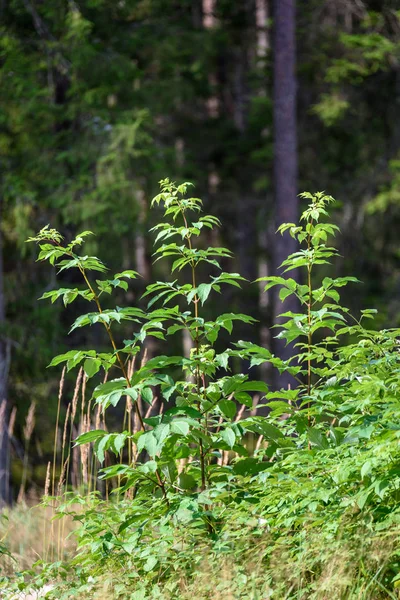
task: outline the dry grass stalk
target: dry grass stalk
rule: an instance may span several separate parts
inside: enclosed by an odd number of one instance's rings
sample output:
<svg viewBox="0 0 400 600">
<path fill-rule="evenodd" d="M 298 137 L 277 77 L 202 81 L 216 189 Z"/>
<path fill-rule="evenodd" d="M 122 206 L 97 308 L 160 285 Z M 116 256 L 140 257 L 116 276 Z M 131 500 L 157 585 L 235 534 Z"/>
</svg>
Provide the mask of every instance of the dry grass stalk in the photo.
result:
<svg viewBox="0 0 400 600">
<path fill-rule="evenodd" d="M 95 421 L 95 430 L 96 430 L 100 429 L 101 415 L 101 407 L 102 406 L 98 405 L 96 410 Z"/>
<path fill-rule="evenodd" d="M 145 417 L 146 419 L 150 417 L 153 405 L 150 405 L 145 414 Z"/>
<path fill-rule="evenodd" d="M 143 368 L 146 364 L 148 360 L 148 350 L 146 347 L 144 350 L 143 356 L 141 362 L 141 368 Z"/>
<path fill-rule="evenodd" d="M 72 436 L 76 437 L 75 436 L 74 429 L 74 422 L 77 410 L 79 395 L 80 390 L 84 372 L 82 366 L 79 371 L 76 379 L 74 391 L 71 403 L 70 422 L 70 444 L 72 440 Z M 71 479 L 73 487 L 78 487 L 80 479 L 80 468 L 79 451 L 75 446 L 72 450 L 72 464 Z M 69 477 L 69 461 L 68 459 L 66 477 L 67 481 Z M 70 451 L 69 454 L 70 457 Z"/>
<path fill-rule="evenodd" d="M 138 456 L 138 453 L 136 444 L 133 442 L 131 442 L 132 463 L 132 467 L 133 466 L 136 464 Z"/>
<path fill-rule="evenodd" d="M 129 361 L 128 362 L 128 366 L 127 371 L 128 377 L 131 381 L 131 379 L 134 373 L 135 358 L 133 358 Z"/>
<path fill-rule="evenodd" d="M 79 392 L 83 375 L 83 369 L 82 366 L 79 370 L 75 385 L 74 392 L 72 400 L 71 419 L 71 425 L 73 424 L 76 413 L 79 394 Z"/>
<path fill-rule="evenodd" d="M 36 406 L 35 402 L 32 402 L 28 410 L 28 411 L 25 423 L 23 430 L 25 440 L 27 443 L 30 441 L 33 431 L 35 424 L 35 414 Z"/>
<path fill-rule="evenodd" d="M 81 452 L 82 475 L 83 484 L 87 486 L 88 480 L 88 465 L 89 449 L 88 444 L 84 444 L 80 446 Z"/>
<path fill-rule="evenodd" d="M 82 476 L 84 485 L 87 485 L 88 481 L 88 470 L 89 448 L 89 444 L 80 445 L 81 460 L 82 470 Z M 82 433 L 86 433 L 89 429 L 89 425 L 88 420 L 84 415 L 82 423 Z"/>
<path fill-rule="evenodd" d="M 49 461 L 47 466 L 45 483 L 44 492 L 44 496 L 48 496 L 49 495 L 50 487 L 50 479 L 51 465 L 51 461 Z"/>
<path fill-rule="evenodd" d="M 53 455 L 52 482 L 52 497 L 55 498 L 55 480 L 58 444 L 58 434 L 60 418 L 61 404 L 65 380 L 66 366 L 63 367 L 59 387 L 55 433 Z M 52 561 L 54 557 L 54 546 L 49 542 L 45 556 L 47 556 L 50 548 L 51 556 Z M 52 519 L 50 530 L 50 539 L 54 538 L 54 522 Z M 60 487 L 62 487 L 62 483 L 63 473 L 61 473 L 57 489 L 57 493 L 60 494 Z M 53 517 L 56 509 L 56 500 L 54 498 L 51 506 L 53 513 Z M 65 444 L 63 439 L 63 444 L 61 450 L 62 454 L 61 463 L 64 459 L 64 454 Z M 66 418 L 64 425 L 64 432 L 66 427 Z M 58 527 L 58 534 L 60 531 L 60 524 Z M 58 538 L 60 538 L 59 534 Z"/>
<path fill-rule="evenodd" d="M 80 456 L 79 447 L 75 446 L 72 449 L 72 465 L 71 478 L 72 484 L 74 488 L 78 488 L 80 481 L 80 476 L 81 472 L 80 467 Z"/>
<path fill-rule="evenodd" d="M 65 380 L 66 367 L 64 367 L 62 371 L 59 387 L 58 399 L 57 414 L 55 430 L 54 446 L 53 451 L 53 459 L 52 482 L 52 497 L 55 493 L 55 475 L 57 455 L 58 433 L 60 413 L 61 403 Z"/>
<path fill-rule="evenodd" d="M 51 472 L 51 461 L 49 461 L 47 467 L 45 484 L 44 491 L 44 497 L 46 497 L 49 495 L 51 478 L 50 476 Z M 46 547 L 46 540 L 47 536 L 46 527 L 46 521 L 44 522 L 43 535 L 43 556 L 45 555 Z"/>
<path fill-rule="evenodd" d="M 81 412 L 82 416 L 83 416 L 85 408 L 86 398 L 86 391 L 87 377 L 85 373 L 83 373 L 82 383 L 81 394 Z"/>
<path fill-rule="evenodd" d="M 259 450 L 260 449 L 263 438 L 263 435 L 260 435 L 258 438 L 255 448 L 254 453 L 257 453 Z"/>
<path fill-rule="evenodd" d="M 31 439 L 35 424 L 35 410 L 36 406 L 35 402 L 32 402 L 28 410 L 28 411 L 23 431 L 25 441 L 25 445 L 22 476 L 20 488 L 17 500 L 18 503 L 21 503 L 25 498 L 25 491 L 27 475 L 29 454 L 28 452 L 30 439 Z M 1 405 L 0 410 L 1 412 L 2 407 Z"/>
<path fill-rule="evenodd" d="M 68 403 L 67 410 L 64 423 L 62 443 L 61 464 L 60 474 L 59 481 L 57 487 L 57 496 L 62 496 L 62 489 L 66 478 L 65 477 L 67 469 L 69 463 L 70 453 L 69 446 L 68 448 L 68 452 L 66 460 L 64 462 L 65 451 L 67 444 L 67 438 L 68 422 L 71 409 L 71 403 Z"/>
<path fill-rule="evenodd" d="M 11 412 L 9 421 L 8 430 L 8 435 L 10 439 L 13 436 L 16 418 L 17 410 L 16 406 L 14 406 Z M 0 418 L 1 420 L 1 416 L 0 414 Z"/>
<path fill-rule="evenodd" d="M 71 403 L 68 403 L 66 414 L 65 418 L 63 431 L 62 448 L 62 462 L 63 462 L 65 447 L 66 449 L 67 430 L 68 426 L 68 422 L 71 409 Z"/>
<path fill-rule="evenodd" d="M 101 421 L 104 431 L 108 431 L 107 430 L 105 415 L 105 410 L 102 406 L 101 408 L 100 414 L 101 416 Z"/>
<path fill-rule="evenodd" d="M 57 487 L 57 495 L 58 497 L 62 496 L 63 491 L 63 487 L 66 480 L 66 473 L 69 461 L 69 455 L 62 465 L 59 481 Z"/>
<path fill-rule="evenodd" d="M 235 422 L 237 422 L 241 420 L 243 416 L 244 410 L 245 412 L 246 406 L 244 405 L 242 405 L 235 419 Z"/>
<path fill-rule="evenodd" d="M 257 394 L 255 394 L 253 398 L 253 402 L 252 409 L 250 413 L 251 416 L 255 416 L 257 414 L 259 399 L 260 401 L 260 396 Z"/>
</svg>

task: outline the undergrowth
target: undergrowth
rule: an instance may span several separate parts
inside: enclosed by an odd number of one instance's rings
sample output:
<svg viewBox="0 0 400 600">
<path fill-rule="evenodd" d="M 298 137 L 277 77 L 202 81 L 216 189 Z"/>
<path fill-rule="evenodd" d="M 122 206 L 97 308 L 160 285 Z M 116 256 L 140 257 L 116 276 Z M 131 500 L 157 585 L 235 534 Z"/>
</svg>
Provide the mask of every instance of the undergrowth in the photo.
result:
<svg viewBox="0 0 400 600">
<path fill-rule="evenodd" d="M 365 326 L 374 318 L 374 310 L 365 310 L 355 318 L 340 301 L 340 288 L 358 281 L 353 277 L 331 278 L 325 274 L 337 251 L 328 241 L 338 230 L 327 218 L 332 198 L 322 193 L 301 195 L 308 203 L 299 223 L 280 226 L 280 234 L 295 237 L 300 248 L 282 264 L 282 274 L 264 278 L 266 291 L 277 285 L 281 301 L 294 294 L 300 311 L 283 313 L 278 336 L 295 347 L 295 356 L 285 362 L 253 342 L 233 341 L 236 321 L 256 325 L 252 316 L 227 311 L 210 320 L 204 307 L 212 293 L 223 296 L 226 286 L 242 287 L 244 280 L 239 274 L 223 272 L 220 264 L 231 254 L 226 248 L 202 247 L 202 232 L 220 226 L 217 218 L 203 214 L 201 200 L 187 196 L 189 184 L 176 186 L 166 179 L 152 205 L 163 207 L 165 217 L 155 228 L 155 259 L 171 260 L 171 280 L 152 283 L 145 292 L 148 308 L 109 306 L 115 288 L 125 289 L 137 273 L 128 270 L 102 280 L 107 270 L 102 261 L 79 251 L 90 231 L 65 244 L 60 233 L 47 227 L 31 240 L 39 243 L 39 260 L 79 272 L 84 287 L 54 290 L 43 295 L 54 301 L 62 297 L 66 306 L 80 297 L 94 309 L 78 317 L 70 330 L 98 324 L 104 328 L 111 347 L 108 353 L 94 349 L 72 350 L 52 360 L 53 367 L 63 363 L 68 371 L 80 367 L 77 389 L 83 388 L 80 408 L 75 394 L 67 415 L 80 413 L 80 432 L 72 452 L 80 452 L 79 494 L 70 487 L 71 427 L 65 427 L 61 455 L 55 454 L 51 480 L 42 504 L 52 507 L 56 519 L 71 518 L 76 522 L 77 551 L 72 558 L 56 560 L 48 551 L 30 570 L 1 579 L 7 593 L 51 583 L 47 598 L 180 598 L 307 599 L 344 598 L 371 599 L 399 598 L 399 436 L 399 340 L 400 330 L 375 331 Z M 249 376 L 256 366 L 267 363 L 292 375 L 297 387 L 277 391 Z M 191 339 L 190 355 L 148 354 L 147 340 L 153 336 L 168 349 L 170 337 L 184 333 Z M 123 403 L 124 420 L 120 431 L 107 431 L 106 414 Z M 120 323 L 129 324 L 131 338 L 120 341 Z M 268 417 L 255 414 L 255 395 L 262 398 L 258 406 L 268 410 Z M 250 368 L 245 374 L 237 370 L 246 360 Z M 300 282 L 289 276 L 292 271 L 303 273 Z M 223 330 L 231 336 L 228 346 L 223 345 Z M 59 480 L 55 483 L 57 459 Z"/>
</svg>

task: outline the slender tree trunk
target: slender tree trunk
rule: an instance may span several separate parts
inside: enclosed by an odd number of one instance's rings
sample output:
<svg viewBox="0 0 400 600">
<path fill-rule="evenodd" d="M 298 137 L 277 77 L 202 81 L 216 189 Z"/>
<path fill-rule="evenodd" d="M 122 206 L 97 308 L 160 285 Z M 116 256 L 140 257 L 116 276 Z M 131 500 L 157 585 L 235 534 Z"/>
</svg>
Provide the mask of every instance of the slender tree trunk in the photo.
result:
<svg viewBox="0 0 400 600">
<path fill-rule="evenodd" d="M 268 4 L 267 0 L 255 0 L 256 19 L 257 33 L 257 56 L 260 58 L 264 58 L 267 56 L 270 46 L 269 34 L 268 27 Z"/>
<path fill-rule="evenodd" d="M 5 303 L 3 279 L 4 272 L 3 265 L 2 240 L 1 226 L 2 218 L 2 200 L 0 197 L 0 506 L 9 503 L 9 451 L 7 397 L 7 385 L 9 362 L 9 355 L 8 348 L 5 336 Z"/>
<path fill-rule="evenodd" d="M 234 68 L 233 77 L 234 120 L 240 142 L 244 143 L 247 135 L 250 100 L 249 72 L 257 51 L 256 26 L 256 6 L 254 0 L 242 0 L 241 10 L 243 25 L 233 57 Z M 249 170 L 245 159 L 242 170 L 238 174 L 239 195 L 236 210 L 236 221 L 237 239 L 236 252 L 238 259 L 240 274 L 250 281 L 254 281 L 258 275 L 258 242 L 257 219 L 259 206 L 248 176 Z M 239 310 L 258 319 L 258 295 L 255 286 L 247 290 L 247 295 L 239 301 Z M 238 327 L 238 334 L 248 336 L 251 331 L 246 327 Z"/>
<path fill-rule="evenodd" d="M 274 109 L 274 173 L 275 195 L 275 223 L 276 227 L 285 222 L 297 222 L 299 210 L 297 183 L 298 168 L 297 159 L 296 79 L 295 0 L 274 0 L 274 38 L 273 45 L 274 89 L 273 93 Z M 274 252 L 273 265 L 275 273 L 283 260 L 297 249 L 296 242 L 286 233 L 284 236 L 277 235 L 274 241 Z M 289 311 L 298 312 L 299 307 L 295 297 L 289 297 L 282 305 L 276 293 L 273 300 L 274 304 L 273 315 L 275 324 L 279 322 L 278 315 L 283 312 Z M 275 340 L 274 349 L 276 354 L 286 360 L 292 356 L 293 352 L 292 346 L 285 346 L 282 342 Z M 278 378 L 277 385 L 282 388 L 294 383 L 287 374 Z M 297 279 L 297 274 L 293 272 L 289 275 Z"/>
<path fill-rule="evenodd" d="M 215 6 L 215 0 L 202 0 L 202 12 L 203 24 L 204 28 L 212 28 L 215 24 L 215 18 L 214 14 Z"/>
</svg>

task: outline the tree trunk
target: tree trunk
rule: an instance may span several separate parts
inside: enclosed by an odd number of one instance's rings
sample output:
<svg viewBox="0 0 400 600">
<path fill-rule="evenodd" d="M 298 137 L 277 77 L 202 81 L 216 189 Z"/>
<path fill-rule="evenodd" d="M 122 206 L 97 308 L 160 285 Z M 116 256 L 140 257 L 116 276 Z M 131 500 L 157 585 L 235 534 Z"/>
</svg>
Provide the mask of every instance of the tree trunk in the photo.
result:
<svg viewBox="0 0 400 600">
<path fill-rule="evenodd" d="M 274 87 L 273 95 L 274 109 L 274 174 L 275 196 L 275 222 L 276 228 L 284 222 L 297 222 L 298 218 L 299 206 L 297 194 L 297 133 L 296 110 L 296 77 L 295 0 L 274 0 L 274 43 L 273 47 Z M 277 235 L 274 241 L 273 270 L 276 274 L 279 266 L 286 257 L 297 250 L 296 242 L 286 233 L 284 236 Z M 299 306 L 295 297 L 291 296 L 283 304 L 279 301 L 279 297 L 275 294 L 273 299 L 274 305 L 273 313 L 274 323 L 279 323 L 278 314 L 288 311 L 298 312 Z M 291 345 L 286 346 L 281 341 L 275 340 L 274 350 L 277 355 L 286 360 L 292 356 L 294 350 Z M 295 383 L 290 376 L 284 374 L 278 378 L 277 387 L 287 387 Z M 298 275 L 293 271 L 290 276 L 297 279 Z"/>
<path fill-rule="evenodd" d="M 254 0 L 243 0 L 241 4 L 241 18 L 243 25 L 237 41 L 237 46 L 234 50 L 233 59 L 234 68 L 233 77 L 234 123 L 237 130 L 240 143 L 244 144 L 247 136 L 250 99 L 249 74 L 251 66 L 251 60 L 256 50 L 256 41 L 254 35 L 256 31 L 256 8 Z M 250 281 L 254 281 L 258 275 L 258 237 L 257 226 L 258 202 L 251 188 L 251 182 L 248 174 L 250 170 L 244 158 L 242 169 L 238 171 L 237 179 L 239 190 L 236 211 L 236 229 L 237 233 L 236 250 L 240 274 Z M 247 296 L 242 295 L 239 301 L 239 310 L 258 319 L 258 295 L 255 286 L 247 290 Z M 249 327 L 237 327 L 237 334 L 245 339 L 252 333 Z"/>
<path fill-rule="evenodd" d="M 9 503 L 9 451 L 7 397 L 7 385 L 9 362 L 9 356 L 8 347 L 5 336 L 5 304 L 3 278 L 4 274 L 3 265 L 2 238 L 1 227 L 0 230 L 0 507 L 5 504 Z M 0 227 L 2 220 L 2 200 L 0 197 Z"/>
</svg>

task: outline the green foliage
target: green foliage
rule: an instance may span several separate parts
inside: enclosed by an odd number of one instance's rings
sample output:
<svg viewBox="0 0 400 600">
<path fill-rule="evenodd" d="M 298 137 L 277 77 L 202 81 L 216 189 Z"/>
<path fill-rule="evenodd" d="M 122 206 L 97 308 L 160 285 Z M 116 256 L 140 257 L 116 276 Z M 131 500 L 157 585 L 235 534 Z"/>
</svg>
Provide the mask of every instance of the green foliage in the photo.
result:
<svg viewBox="0 0 400 600">
<path fill-rule="evenodd" d="M 36 304 L 36 298 L 58 286 L 48 278 L 51 270 L 32 265 L 32 248 L 22 242 L 49 221 L 70 238 L 86 228 L 97 232 L 85 242 L 85 254 L 107 257 L 109 280 L 122 263 L 141 271 L 145 280 L 119 281 L 114 304 L 124 305 L 124 285 L 129 284 L 128 297 L 140 295 L 146 282 L 166 278 L 163 260 L 150 272 L 148 229 L 155 223 L 147 201 L 155 194 L 155 182 L 167 171 L 175 178 L 196 178 L 198 188 L 224 223 L 223 242 L 238 254 L 234 269 L 226 256 L 222 266 L 254 280 L 270 253 L 265 234 L 272 211 L 272 120 L 271 57 L 268 45 L 269 27 L 259 27 L 252 3 L 216 2 L 214 26 L 208 27 L 202 22 L 201 1 L 130 0 L 117 4 L 110 0 L 67 2 L 16 0 L 3 4 L 0 44 L 0 134 L 2 222 L 6 316 L 5 335 L 11 346 L 9 402 L 17 408 L 17 437 L 22 428 L 21 419 L 33 395 L 44 406 L 39 444 L 46 450 L 51 444 L 56 400 L 56 370 L 43 386 L 41 374 L 45 365 L 68 344 L 62 302 Z M 397 323 L 398 250 L 397 246 L 399 179 L 397 175 L 398 133 L 396 128 L 399 14 L 392 2 L 374 2 L 374 11 L 365 3 L 310 3 L 297 14 L 298 38 L 299 127 L 302 181 L 304 189 L 327 189 L 344 202 L 334 218 L 344 231 L 338 249 L 347 262 L 338 261 L 337 269 L 347 273 L 355 269 L 365 282 L 362 292 L 342 296 L 354 308 L 365 303 L 380 307 L 379 326 Z M 228 311 L 251 304 L 251 314 L 268 322 L 269 310 L 260 305 L 257 315 L 258 288 L 230 289 Z M 72 322 L 90 292 L 80 289 L 64 269 L 58 279 L 60 297 L 69 305 L 78 291 L 79 298 L 69 312 Z M 108 338 L 94 327 L 77 328 L 69 343 L 105 347 Z M 206 319 L 222 299 L 218 293 L 211 293 L 202 313 Z M 125 319 L 116 337 L 130 338 L 130 323 Z M 205 298 L 212 280 L 201 280 L 198 297 Z M 208 275 L 208 262 L 201 263 L 201 277 Z M 250 329 L 239 326 L 240 336 L 248 338 Z M 172 350 L 179 354 L 179 329 Z M 200 243 L 207 237 L 208 226 L 203 225 Z M 242 218 L 249 210 L 255 219 Z M 13 456 L 13 467 L 18 469 L 18 458 Z M 252 341 L 259 341 L 256 327 Z"/>
<path fill-rule="evenodd" d="M 83 363 L 88 377 L 97 377 L 100 370 L 120 375 L 95 386 L 92 399 L 106 411 L 126 397 L 135 405 L 141 428 L 133 432 L 128 406 L 128 427 L 122 432 L 93 429 L 78 436 L 77 445 L 91 444 L 100 464 L 108 454 L 108 464 L 100 470 L 100 479 L 115 481 L 114 500 L 106 502 L 94 494 L 81 498 L 74 493 L 66 494 L 58 513 L 72 515 L 81 523 L 77 530 L 80 552 L 67 566 L 50 597 L 65 598 L 84 593 L 99 598 L 104 585 L 118 598 L 186 598 L 185 590 L 198 598 L 214 597 L 215 589 L 242 598 L 318 599 L 330 593 L 339 598 L 396 598 L 399 563 L 398 544 L 400 472 L 399 468 L 399 329 L 374 331 L 364 328 L 364 322 L 374 318 L 374 310 L 364 310 L 358 320 L 341 303 L 339 290 L 358 279 L 318 275 L 338 254 L 329 241 L 338 228 L 326 221 L 332 198 L 322 193 L 301 195 L 309 203 L 298 224 L 283 224 L 278 230 L 295 238 L 301 247 L 281 264 L 282 274 L 263 278 L 266 290 L 279 285 L 281 301 L 293 293 L 299 301 L 302 313 L 284 312 L 278 337 L 295 344 L 296 356 L 286 363 L 252 342 L 240 341 L 220 351 L 216 346 L 221 327 L 231 333 L 234 321 L 254 322 L 251 317 L 227 312 L 208 322 L 200 314 L 211 293 L 221 293 L 224 285 L 239 286 L 243 279 L 237 274 L 220 273 L 219 257 L 229 254 L 224 248 L 202 250 L 195 243 L 205 222 L 214 228 L 219 222 L 201 215 L 201 200 L 186 197 L 189 184 L 176 185 L 165 179 L 153 204 L 162 206 L 165 218 L 154 230 L 159 232 L 155 257 L 174 261 L 171 268 L 188 272 L 188 281 L 157 282 L 148 286 L 144 297 L 150 298 L 148 311 L 125 307 L 103 311 L 99 298 L 106 288 L 111 295 L 124 274 L 91 285 L 89 270 L 106 270 L 100 259 L 75 254 L 76 239 L 65 247 L 59 234 L 45 227 L 34 239 L 40 246 L 39 259 L 52 261 L 56 267 L 79 270 L 98 311 L 78 318 L 81 327 L 98 322 L 108 331 L 113 352 L 106 354 L 90 350 L 72 351 L 53 359 L 53 365 L 66 362 L 69 369 Z M 193 343 L 189 356 L 155 355 L 129 375 L 124 358 L 141 354 L 148 335 L 166 339 L 185 328 Z M 249 360 L 251 367 L 267 362 L 281 371 L 288 370 L 299 383 L 294 389 L 270 390 L 265 383 L 229 368 L 236 359 Z M 131 320 L 134 333 L 121 349 L 116 346 L 114 332 L 123 317 Z M 262 395 L 269 416 L 238 413 L 238 405 L 252 409 L 254 392 Z M 156 415 L 144 417 L 137 399 L 153 404 L 156 394 L 165 406 Z M 199 263 L 206 262 L 218 273 L 200 284 L 197 279 Z M 54 581 L 56 565 L 46 565 L 39 582 Z M 293 269 L 304 271 L 303 284 L 289 277 Z M 212 571 L 211 583 L 202 577 L 202 570 Z M 252 436 L 260 440 L 252 451 Z M 94 320 L 94 314 L 108 318 Z"/>
<path fill-rule="evenodd" d="M 143 297 L 150 297 L 147 313 L 136 307 L 119 307 L 105 310 L 99 302 L 103 293 L 111 294 L 116 287 L 128 288 L 124 278 L 134 278 L 137 274 L 131 270 L 116 274 L 113 279 L 89 281 L 90 271 L 106 272 L 106 267 L 97 257 L 85 256 L 75 253 L 90 232 L 85 232 L 63 247 L 60 233 L 46 227 L 28 240 L 39 243 L 39 261 L 48 261 L 60 270 L 77 269 L 82 277 L 87 289 L 61 289 L 45 293 L 43 297 L 55 301 L 61 296 L 66 306 L 81 297 L 94 303 L 97 311 L 78 316 L 70 330 L 100 323 L 106 328 L 112 347 L 112 352 L 106 353 L 93 350 L 70 351 L 53 359 L 51 367 L 65 362 L 68 370 L 83 364 L 87 378 L 94 377 L 102 369 L 106 374 L 111 367 L 117 367 L 120 376 L 97 385 L 93 392 L 93 400 L 104 409 L 117 406 L 123 397 L 133 402 L 143 431 L 132 433 L 130 417 L 128 431 L 109 435 L 104 431 L 87 432 L 77 438 L 77 445 L 94 441 L 94 452 L 102 464 L 107 450 L 123 458 L 123 448 L 133 443 L 139 456 L 145 451 L 152 461 L 121 463 L 105 467 L 101 476 L 106 479 L 123 478 L 124 492 L 134 486 L 138 494 L 148 494 L 150 488 L 158 489 L 169 504 L 169 496 L 179 489 L 198 488 L 203 492 L 216 483 L 227 486 L 232 466 L 219 467 L 215 460 L 224 452 L 232 450 L 241 455 L 247 454 L 244 442 L 246 431 L 252 431 L 252 422 L 247 428 L 235 420 L 237 410 L 235 400 L 251 409 L 253 402 L 250 392 L 268 392 L 268 387 L 262 382 L 250 381 L 246 375 L 229 375 L 229 359 L 239 353 L 229 348 L 218 352 L 214 349 L 221 328 L 231 333 L 235 322 L 254 323 L 254 318 L 242 314 L 224 313 L 212 321 L 204 319 L 200 312 L 212 292 L 221 293 L 225 286 L 239 287 L 244 280 L 239 274 L 222 272 L 219 260 L 231 254 L 224 248 L 199 248 L 194 245 L 203 228 L 212 229 L 220 224 L 215 217 L 201 214 L 200 199 L 185 197 L 190 184 L 176 185 L 165 179 L 161 184 L 161 192 L 153 201 L 153 206 L 163 206 L 165 220 L 152 229 L 157 232 L 156 243 L 162 243 L 154 252 L 156 260 L 173 258 L 171 273 L 188 268 L 191 283 L 157 281 L 147 287 Z M 150 336 L 164 340 L 185 329 L 194 344 L 188 357 L 173 357 L 157 356 L 147 361 L 129 377 L 125 361 L 142 352 L 144 343 Z M 161 415 L 145 419 L 139 407 L 138 398 L 152 405 L 156 387 L 166 408 Z M 130 340 L 125 340 L 123 347 L 117 348 L 113 329 L 126 319 L 137 327 Z M 209 282 L 197 282 L 198 266 L 207 263 L 217 274 L 209 276 Z M 169 372 L 171 366 L 181 371 L 181 377 L 172 378 Z M 187 464 L 178 470 L 176 461 L 187 459 Z"/>
</svg>

